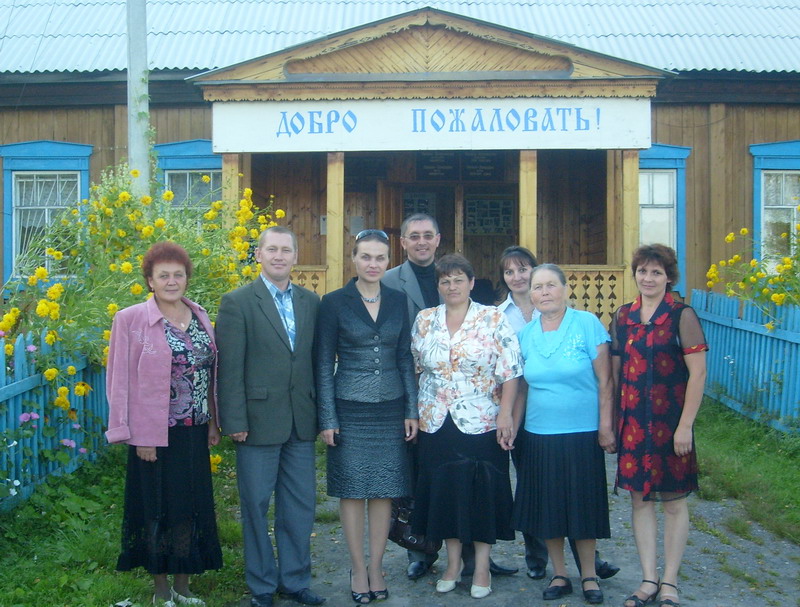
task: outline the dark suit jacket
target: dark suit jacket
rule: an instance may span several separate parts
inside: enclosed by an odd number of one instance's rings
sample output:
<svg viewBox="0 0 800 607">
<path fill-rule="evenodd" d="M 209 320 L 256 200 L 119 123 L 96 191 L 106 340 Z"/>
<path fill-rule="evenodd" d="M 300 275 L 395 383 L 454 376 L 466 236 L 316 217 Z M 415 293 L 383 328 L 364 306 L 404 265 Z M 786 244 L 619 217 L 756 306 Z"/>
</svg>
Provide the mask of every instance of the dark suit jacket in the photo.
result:
<svg viewBox="0 0 800 607">
<path fill-rule="evenodd" d="M 317 418 L 313 364 L 314 331 L 319 304 L 318 295 L 297 285 L 292 286 L 292 297 L 296 326 L 295 349 L 291 349 L 280 315 L 270 292 L 259 275 L 256 280 L 223 296 L 217 317 L 215 330 L 219 355 L 218 393 L 220 425 L 224 434 L 248 431 L 247 445 L 264 445 L 281 444 L 289 439 L 293 422 L 300 440 L 313 440 L 317 433 Z"/>
<path fill-rule="evenodd" d="M 316 372 L 319 407 L 319 425 L 321 430 L 339 428 L 335 399 L 364 402 L 380 402 L 403 398 L 405 402 L 405 417 L 412 420 L 418 417 L 417 390 L 413 359 L 410 349 L 410 334 L 404 294 L 381 285 L 381 302 L 377 321 L 373 320 L 361 299 L 353 280 L 344 287 L 325 295 L 320 306 L 317 327 Z"/>
<path fill-rule="evenodd" d="M 386 272 L 382 281 L 386 286 L 400 291 L 406 294 L 407 298 L 407 307 L 409 319 L 409 326 L 412 327 L 415 319 L 419 311 L 426 308 L 423 296 L 419 286 L 419 282 L 408 260 L 402 264 Z"/>
</svg>

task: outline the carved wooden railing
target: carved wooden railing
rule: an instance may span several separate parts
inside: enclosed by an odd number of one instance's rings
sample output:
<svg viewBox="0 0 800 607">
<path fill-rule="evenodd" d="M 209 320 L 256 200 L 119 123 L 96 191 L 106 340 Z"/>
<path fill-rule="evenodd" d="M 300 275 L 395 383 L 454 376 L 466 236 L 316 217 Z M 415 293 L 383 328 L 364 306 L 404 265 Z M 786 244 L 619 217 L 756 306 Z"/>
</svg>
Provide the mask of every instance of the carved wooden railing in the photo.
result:
<svg viewBox="0 0 800 607">
<path fill-rule="evenodd" d="M 575 265 L 563 265 L 562 268 L 565 273 L 570 289 L 570 305 L 575 308 L 590 311 L 596 314 L 603 324 L 607 327 L 615 310 L 625 302 L 623 298 L 623 277 L 628 268 L 621 266 Z M 321 295 L 327 294 L 327 271 L 325 265 L 299 265 L 294 267 L 291 276 L 292 281 Z"/>
<path fill-rule="evenodd" d="M 327 293 L 326 270 L 326 266 L 306 265 L 298 265 L 293 268 L 291 275 L 291 281 L 313 291 L 321 296 Z"/>
<path fill-rule="evenodd" d="M 570 305 L 576 309 L 586 310 L 595 313 L 605 327 L 609 326 L 616 309 L 625 302 L 623 296 L 623 283 L 624 273 L 628 271 L 627 266 L 571 265 L 560 266 L 565 274 L 570 290 Z"/>
</svg>

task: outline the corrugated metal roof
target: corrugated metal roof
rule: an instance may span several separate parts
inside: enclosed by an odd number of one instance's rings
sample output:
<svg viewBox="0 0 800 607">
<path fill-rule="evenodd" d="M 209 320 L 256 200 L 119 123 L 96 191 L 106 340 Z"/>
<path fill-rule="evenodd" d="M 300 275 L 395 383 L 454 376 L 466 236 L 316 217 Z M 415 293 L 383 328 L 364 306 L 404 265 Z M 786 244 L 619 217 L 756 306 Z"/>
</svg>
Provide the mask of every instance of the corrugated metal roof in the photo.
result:
<svg viewBox="0 0 800 607">
<path fill-rule="evenodd" d="M 151 69 L 211 69 L 237 63 L 344 30 L 428 6 L 460 15 L 554 39 L 644 65 L 678 71 L 705 70 L 729 70 L 759 72 L 800 72 L 800 0 L 473 0 L 469 1 L 293 0 L 148 0 L 148 52 Z M 0 72 L 46 72 L 124 70 L 126 66 L 125 0 L 0 0 Z"/>
</svg>

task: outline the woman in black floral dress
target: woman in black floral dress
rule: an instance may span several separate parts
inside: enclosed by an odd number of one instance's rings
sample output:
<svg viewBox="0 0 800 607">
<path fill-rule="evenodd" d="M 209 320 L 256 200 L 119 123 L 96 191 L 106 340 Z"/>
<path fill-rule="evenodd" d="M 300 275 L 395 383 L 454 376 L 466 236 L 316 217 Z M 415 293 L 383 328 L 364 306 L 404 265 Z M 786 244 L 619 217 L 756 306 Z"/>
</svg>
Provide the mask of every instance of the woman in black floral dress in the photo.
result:
<svg viewBox="0 0 800 607">
<path fill-rule="evenodd" d="M 208 447 L 219 443 L 214 386 L 216 350 L 211 323 L 203 308 L 183 296 L 193 269 L 186 250 L 172 242 L 161 242 L 150 247 L 142 262 L 143 275 L 154 297 L 120 311 L 114 318 L 109 349 L 107 388 L 109 408 L 108 441 L 129 444 L 121 549 L 116 569 L 124 572 L 141 566 L 154 577 L 154 605 L 169 607 L 206 604 L 189 590 L 189 575 L 221 567 L 222 561 L 215 519 Z M 173 587 L 167 579 L 170 574 L 174 576 Z"/>
<path fill-rule="evenodd" d="M 635 251 L 631 266 L 640 295 L 634 302 L 622 306 L 617 312 L 611 327 L 613 376 L 620 383 L 618 417 L 618 459 L 617 487 L 630 490 L 632 499 L 632 524 L 643 573 L 642 585 L 624 602 L 624 607 L 640 607 L 658 595 L 661 607 L 678 606 L 677 577 L 688 534 L 689 518 L 686 497 L 697 488 L 697 463 L 693 437 L 693 424 L 702 399 L 706 373 L 705 352 L 708 348 L 698 319 L 691 307 L 674 300 L 669 290 L 678 280 L 676 254 L 671 248 L 657 244 L 644 246 Z M 659 584 L 657 573 L 657 527 L 655 501 L 662 501 L 664 506 L 664 570 Z"/>
</svg>

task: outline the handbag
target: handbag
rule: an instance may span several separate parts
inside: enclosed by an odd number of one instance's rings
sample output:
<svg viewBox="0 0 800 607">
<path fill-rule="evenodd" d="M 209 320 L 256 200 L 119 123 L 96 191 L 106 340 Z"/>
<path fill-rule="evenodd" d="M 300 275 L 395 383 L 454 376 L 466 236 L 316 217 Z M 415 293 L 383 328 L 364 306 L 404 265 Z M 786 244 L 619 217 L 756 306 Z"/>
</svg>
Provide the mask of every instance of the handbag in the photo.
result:
<svg viewBox="0 0 800 607">
<path fill-rule="evenodd" d="M 388 539 L 400 546 L 407 549 L 422 552 L 426 554 L 437 554 L 441 546 L 441 542 L 426 539 L 424 535 L 414 534 L 411 529 L 411 516 L 413 511 L 414 503 L 413 499 L 409 497 L 392 499 L 392 508 L 391 521 Z"/>
</svg>

